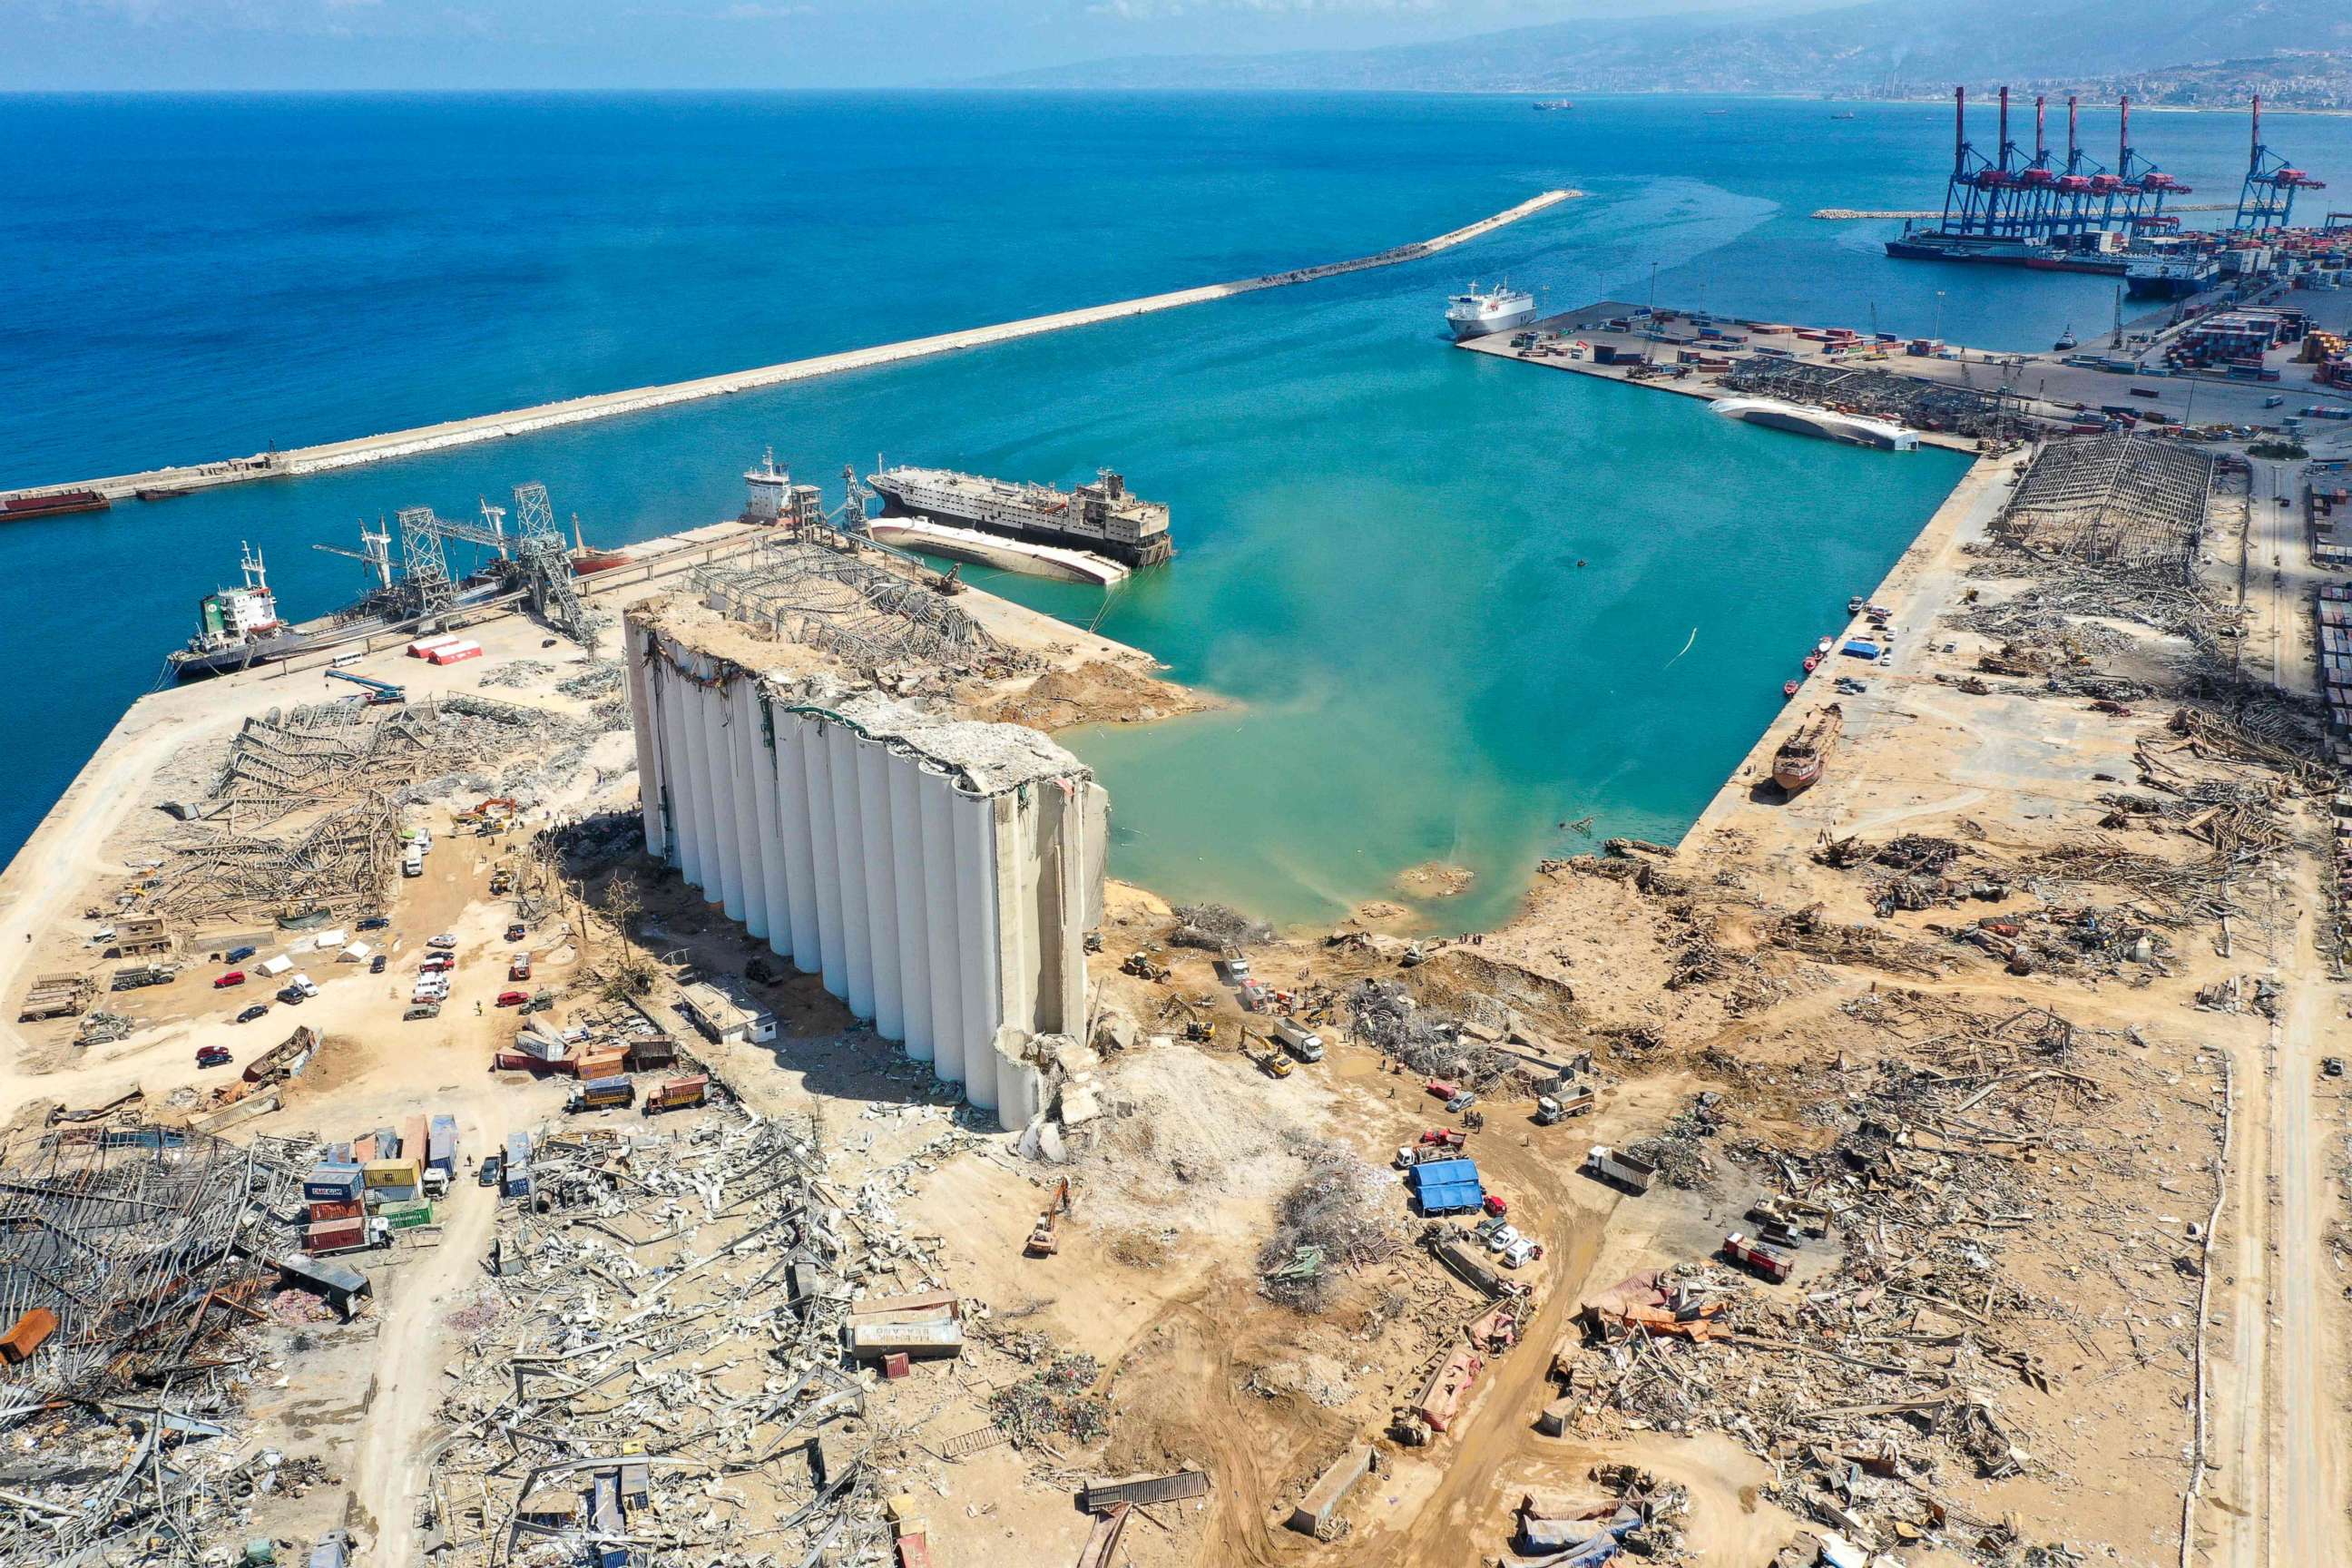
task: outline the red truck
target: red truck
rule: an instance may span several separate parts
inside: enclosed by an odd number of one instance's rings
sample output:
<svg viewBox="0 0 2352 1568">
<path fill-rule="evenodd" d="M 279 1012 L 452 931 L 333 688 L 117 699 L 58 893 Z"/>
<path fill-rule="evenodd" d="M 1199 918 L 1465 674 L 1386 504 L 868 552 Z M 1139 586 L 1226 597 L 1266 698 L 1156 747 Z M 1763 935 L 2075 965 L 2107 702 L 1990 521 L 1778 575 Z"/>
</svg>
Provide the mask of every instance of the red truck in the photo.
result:
<svg viewBox="0 0 2352 1568">
<path fill-rule="evenodd" d="M 642 1110 L 644 1115 L 650 1116 L 665 1110 L 699 1106 L 707 1102 L 709 1080 L 705 1074 L 667 1080 L 645 1100 Z"/>
<path fill-rule="evenodd" d="M 1720 1251 L 1727 1261 L 1746 1268 L 1769 1282 L 1781 1283 L 1789 1279 L 1793 1268 L 1793 1260 L 1783 1253 L 1739 1233 L 1730 1233 L 1725 1238 Z"/>
</svg>

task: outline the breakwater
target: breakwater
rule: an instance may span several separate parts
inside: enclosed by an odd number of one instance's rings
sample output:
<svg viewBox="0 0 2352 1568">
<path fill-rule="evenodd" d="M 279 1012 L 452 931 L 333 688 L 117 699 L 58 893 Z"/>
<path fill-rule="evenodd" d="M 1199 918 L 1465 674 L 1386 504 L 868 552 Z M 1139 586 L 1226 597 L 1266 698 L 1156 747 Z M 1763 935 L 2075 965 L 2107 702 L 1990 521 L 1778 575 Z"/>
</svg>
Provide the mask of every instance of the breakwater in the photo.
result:
<svg viewBox="0 0 2352 1568">
<path fill-rule="evenodd" d="M 208 463 L 1 490 L 0 497 L 86 489 L 119 500 L 144 490 L 178 493 L 267 479 L 295 477 L 399 458 L 537 431 L 1003 342 L 1421 259 L 1461 245 L 1582 194 L 1571 189 L 1554 189 L 1447 233 L 1362 257 L 1173 291 L 668 384 L 590 395 L 398 431 Z"/>
</svg>

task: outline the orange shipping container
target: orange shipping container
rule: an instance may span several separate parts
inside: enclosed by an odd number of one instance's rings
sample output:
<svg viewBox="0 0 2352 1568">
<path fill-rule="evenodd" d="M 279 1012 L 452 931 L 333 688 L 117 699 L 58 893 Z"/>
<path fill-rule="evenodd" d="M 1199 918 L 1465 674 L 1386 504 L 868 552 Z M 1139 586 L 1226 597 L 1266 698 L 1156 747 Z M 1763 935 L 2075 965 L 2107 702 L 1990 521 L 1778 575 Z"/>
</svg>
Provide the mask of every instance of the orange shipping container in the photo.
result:
<svg viewBox="0 0 2352 1568">
<path fill-rule="evenodd" d="M 5 1337 L 0 1337 L 0 1358 L 12 1365 L 23 1363 L 32 1356 L 58 1328 L 58 1321 L 54 1311 L 46 1308 L 32 1308 L 18 1318 Z"/>
</svg>

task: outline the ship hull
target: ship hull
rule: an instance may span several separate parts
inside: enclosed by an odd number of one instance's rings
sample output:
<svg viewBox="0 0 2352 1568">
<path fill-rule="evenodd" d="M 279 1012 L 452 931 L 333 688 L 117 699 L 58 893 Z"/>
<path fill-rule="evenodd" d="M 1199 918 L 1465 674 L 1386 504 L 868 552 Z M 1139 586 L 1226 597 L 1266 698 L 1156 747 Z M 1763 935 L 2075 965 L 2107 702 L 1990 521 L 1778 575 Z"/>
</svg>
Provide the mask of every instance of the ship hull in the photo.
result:
<svg viewBox="0 0 2352 1568">
<path fill-rule="evenodd" d="M 169 671 L 175 679 L 194 679 L 235 673 L 388 632 L 404 624 L 380 616 L 338 623 L 331 620 L 304 624 L 281 634 L 215 649 L 181 649 L 168 656 Z M 451 608 L 460 610 L 480 607 L 503 590 L 493 584 L 460 597 Z"/>
<path fill-rule="evenodd" d="M 1173 544 L 1164 535 L 1140 546 L 1127 546 L 1114 542 L 1076 536 L 1058 529 L 1042 526 L 1027 527 L 981 518 L 934 499 L 919 507 L 908 503 L 896 487 L 887 482 L 884 476 L 877 476 L 870 483 L 883 500 L 886 517 L 926 517 L 950 526 L 1020 542 L 1101 555 L 1131 568 L 1160 564 L 1173 558 Z"/>
<path fill-rule="evenodd" d="M 1539 312 L 1538 307 L 1530 305 L 1523 309 L 1474 320 L 1448 318 L 1448 325 L 1455 341 L 1459 342 L 1513 331 L 1535 320 Z"/>
<path fill-rule="evenodd" d="M 2123 258 L 2017 247 L 2011 249 L 1981 249 L 1898 238 L 1885 241 L 1886 254 L 1894 258 L 2010 266 L 2032 269 L 2121 277 L 2129 266 Z"/>
<path fill-rule="evenodd" d="M 2209 278 L 2156 276 L 2152 277 L 2126 276 L 2126 291 L 2129 297 L 2174 300 L 2193 296 L 2211 287 L 2215 279 Z"/>
</svg>

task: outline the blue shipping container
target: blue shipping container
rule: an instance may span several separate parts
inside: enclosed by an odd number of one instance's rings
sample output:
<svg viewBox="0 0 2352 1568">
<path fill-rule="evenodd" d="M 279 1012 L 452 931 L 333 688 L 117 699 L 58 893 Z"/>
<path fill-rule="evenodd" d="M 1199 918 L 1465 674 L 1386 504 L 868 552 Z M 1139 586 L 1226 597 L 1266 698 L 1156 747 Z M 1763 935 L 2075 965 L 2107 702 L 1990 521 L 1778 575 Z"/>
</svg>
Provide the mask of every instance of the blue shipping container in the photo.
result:
<svg viewBox="0 0 2352 1568">
<path fill-rule="evenodd" d="M 1874 660 L 1881 651 L 1877 644 L 1869 640 L 1858 638 L 1847 641 L 1841 651 L 1845 655 Z"/>
</svg>

